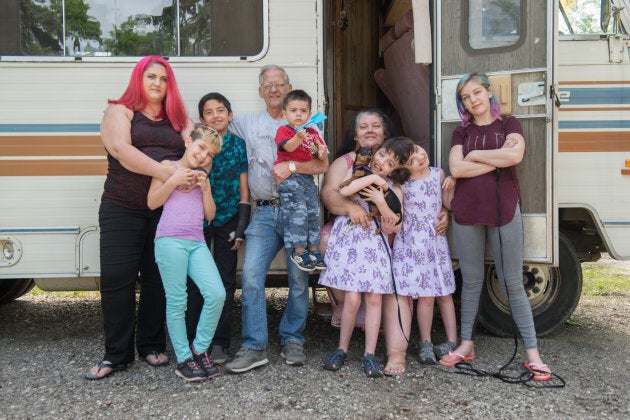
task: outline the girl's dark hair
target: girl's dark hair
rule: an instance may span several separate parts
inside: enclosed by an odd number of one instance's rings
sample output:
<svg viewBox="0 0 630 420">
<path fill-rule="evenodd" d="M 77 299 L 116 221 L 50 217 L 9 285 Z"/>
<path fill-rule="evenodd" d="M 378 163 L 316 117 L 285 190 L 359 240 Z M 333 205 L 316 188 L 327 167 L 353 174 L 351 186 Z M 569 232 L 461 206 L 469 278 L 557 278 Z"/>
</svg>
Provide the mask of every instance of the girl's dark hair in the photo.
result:
<svg viewBox="0 0 630 420">
<path fill-rule="evenodd" d="M 405 166 L 408 160 L 415 152 L 415 143 L 409 137 L 393 137 L 386 139 L 381 148 L 385 149 L 393 153 L 395 157 L 398 161 L 400 166 L 392 171 L 389 177 L 395 184 L 402 184 L 410 178 L 411 174 L 410 170 Z"/>
<path fill-rule="evenodd" d="M 198 106 L 199 116 L 203 118 L 203 109 L 206 102 L 210 100 L 215 100 L 223 105 L 229 113 L 232 113 L 231 105 L 227 98 L 223 95 L 217 92 L 212 92 L 203 96 L 199 101 Z"/>
</svg>

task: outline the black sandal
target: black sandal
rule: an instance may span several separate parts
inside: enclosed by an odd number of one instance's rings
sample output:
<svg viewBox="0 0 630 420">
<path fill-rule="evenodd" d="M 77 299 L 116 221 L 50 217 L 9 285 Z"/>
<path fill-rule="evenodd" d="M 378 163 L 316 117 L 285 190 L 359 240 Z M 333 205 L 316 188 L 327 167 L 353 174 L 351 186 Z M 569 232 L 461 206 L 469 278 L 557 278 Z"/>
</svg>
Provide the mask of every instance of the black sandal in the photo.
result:
<svg viewBox="0 0 630 420">
<path fill-rule="evenodd" d="M 323 364 L 324 369 L 332 371 L 336 371 L 340 369 L 343 365 L 347 357 L 347 353 L 340 349 L 336 349 L 330 353 L 326 358 Z"/>
<path fill-rule="evenodd" d="M 362 363 L 364 372 L 368 378 L 381 378 L 384 374 L 383 369 L 379 363 L 378 363 L 374 354 L 366 354 L 363 358 Z"/>
<path fill-rule="evenodd" d="M 150 366 L 157 367 L 166 365 L 170 362 L 167 356 L 166 360 L 160 362 L 159 359 L 160 354 L 164 354 L 166 356 L 165 354 L 154 350 L 150 353 L 144 357 L 144 359 Z M 148 360 L 148 356 L 150 356 L 150 355 L 154 356 L 156 358 L 157 362 L 151 362 Z"/>
<path fill-rule="evenodd" d="M 89 369 L 84 376 L 86 380 L 99 380 L 107 377 L 114 373 L 114 372 L 126 369 L 127 365 L 126 364 L 120 365 L 115 365 L 108 361 L 102 361 L 97 365 L 98 369 L 96 374 L 91 373 Z M 97 376 L 103 369 L 110 369 L 110 371 L 102 376 Z"/>
</svg>

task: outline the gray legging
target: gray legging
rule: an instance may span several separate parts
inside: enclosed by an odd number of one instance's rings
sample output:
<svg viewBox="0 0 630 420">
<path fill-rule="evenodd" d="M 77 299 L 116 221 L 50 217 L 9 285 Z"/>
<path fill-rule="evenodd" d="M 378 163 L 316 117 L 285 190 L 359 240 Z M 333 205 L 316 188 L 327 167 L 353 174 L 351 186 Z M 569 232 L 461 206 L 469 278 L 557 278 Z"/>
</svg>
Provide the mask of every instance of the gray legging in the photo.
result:
<svg viewBox="0 0 630 420">
<path fill-rule="evenodd" d="M 507 224 L 499 228 L 482 225 L 463 225 L 453 222 L 454 240 L 458 256 L 463 279 L 463 286 L 461 296 L 461 340 L 473 340 L 476 320 L 478 314 L 479 302 L 484 280 L 485 269 L 484 260 L 486 237 L 488 238 L 494 259 L 500 286 L 504 294 L 506 283 L 509 291 L 509 302 L 513 318 L 523 339 L 525 348 L 532 349 L 537 348 L 537 342 L 531 307 L 522 283 L 523 245 L 523 227 L 520 209 L 517 205 L 513 219 Z"/>
</svg>

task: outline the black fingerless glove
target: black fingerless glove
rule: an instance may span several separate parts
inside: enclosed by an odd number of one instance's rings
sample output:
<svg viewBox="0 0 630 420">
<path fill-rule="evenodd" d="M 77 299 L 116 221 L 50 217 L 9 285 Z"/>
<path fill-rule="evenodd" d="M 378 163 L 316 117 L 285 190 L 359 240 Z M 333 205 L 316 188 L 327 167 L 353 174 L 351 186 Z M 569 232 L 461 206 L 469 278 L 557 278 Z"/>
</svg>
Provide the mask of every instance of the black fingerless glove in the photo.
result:
<svg viewBox="0 0 630 420">
<path fill-rule="evenodd" d="M 244 233 L 249 223 L 251 210 L 251 203 L 241 202 L 238 205 L 238 214 L 237 212 L 238 219 L 237 226 L 235 232 L 235 240 L 244 240 L 245 238 Z"/>
</svg>

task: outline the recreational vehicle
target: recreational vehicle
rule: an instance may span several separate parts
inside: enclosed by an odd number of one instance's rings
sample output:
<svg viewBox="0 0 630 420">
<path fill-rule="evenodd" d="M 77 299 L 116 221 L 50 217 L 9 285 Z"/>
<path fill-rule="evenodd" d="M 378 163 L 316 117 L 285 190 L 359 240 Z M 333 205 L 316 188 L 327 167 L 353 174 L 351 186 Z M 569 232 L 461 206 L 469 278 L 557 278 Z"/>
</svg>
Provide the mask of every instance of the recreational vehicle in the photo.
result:
<svg viewBox="0 0 630 420">
<path fill-rule="evenodd" d="M 128 81 L 132 68 L 141 56 L 152 54 L 169 57 L 191 117 L 197 121 L 196 102 L 205 93 L 218 90 L 231 100 L 235 114 L 260 111 L 265 106 L 256 94 L 259 68 L 271 63 L 286 67 L 294 87 L 306 90 L 314 99 L 314 111 L 328 115 L 323 134 L 334 158 L 353 115 L 365 107 L 383 108 L 396 124 L 398 133 L 410 137 L 430 151 L 432 163 L 448 170 L 449 137 L 459 121 L 454 99 L 455 85 L 462 75 L 471 71 L 487 72 L 504 111 L 516 116 L 523 125 L 528 150 L 519 168 L 525 233 L 523 280 L 532 306 L 537 330 L 542 336 L 565 322 L 576 306 L 582 290 L 581 262 L 597 260 L 603 251 L 618 259 L 630 259 L 630 0 L 197 0 L 114 1 L 110 0 L 4 0 L 0 20 L 0 302 L 7 303 L 27 292 L 36 283 L 42 290 L 97 290 L 99 285 L 99 233 L 97 213 L 106 172 L 106 153 L 99 139 L 99 123 L 108 98 L 118 98 Z M 483 293 L 480 320 L 489 331 L 502 335 L 512 330 L 506 301 L 498 290 L 492 258 L 488 252 L 486 287 Z M 284 259 L 276 257 L 270 275 L 282 278 L 285 268 Z M 456 267 L 457 249 L 451 248 Z"/>
</svg>

